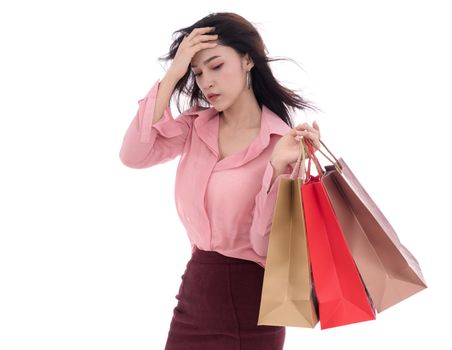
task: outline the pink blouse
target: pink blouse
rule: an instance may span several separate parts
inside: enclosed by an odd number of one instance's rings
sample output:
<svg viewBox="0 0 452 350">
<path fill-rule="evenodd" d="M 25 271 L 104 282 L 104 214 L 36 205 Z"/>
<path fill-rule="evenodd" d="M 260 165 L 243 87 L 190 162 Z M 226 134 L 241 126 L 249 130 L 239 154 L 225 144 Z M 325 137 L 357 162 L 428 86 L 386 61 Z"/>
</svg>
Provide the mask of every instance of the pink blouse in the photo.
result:
<svg viewBox="0 0 452 350">
<path fill-rule="evenodd" d="M 155 101 L 160 82 L 158 79 L 145 96 L 138 101 L 138 110 L 125 134 L 119 156 L 122 163 L 131 168 L 142 169 L 166 162 L 180 155 L 175 182 L 175 203 L 179 217 L 187 232 L 193 253 L 195 244 L 199 249 L 216 251 L 224 255 L 254 261 L 265 268 L 268 242 L 279 181 L 282 177 L 289 177 L 295 163 L 288 165 L 285 172 L 277 177 L 272 184 L 273 170 L 270 159 L 273 148 L 278 139 L 291 130 L 290 126 L 264 105 L 262 111 L 260 132 L 249 146 L 220 160 L 218 143 L 219 127 L 219 113 L 213 108 L 192 107 L 174 118 L 168 105 L 163 116 L 158 122 L 152 124 Z"/>
</svg>

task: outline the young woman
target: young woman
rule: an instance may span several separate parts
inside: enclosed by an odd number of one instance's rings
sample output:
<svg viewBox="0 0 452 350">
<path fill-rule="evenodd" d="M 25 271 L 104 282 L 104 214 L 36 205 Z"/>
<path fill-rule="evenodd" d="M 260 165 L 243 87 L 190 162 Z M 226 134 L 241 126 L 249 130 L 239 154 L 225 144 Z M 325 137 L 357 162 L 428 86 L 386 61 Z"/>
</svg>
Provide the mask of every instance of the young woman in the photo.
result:
<svg viewBox="0 0 452 350">
<path fill-rule="evenodd" d="M 190 239 L 192 255 L 186 266 L 178 293 L 165 349 L 229 350 L 236 349 L 283 349 L 286 327 L 265 325 L 257 326 L 268 241 L 279 181 L 281 177 L 289 177 L 298 155 L 298 147 L 301 137 L 312 143 L 315 150 L 320 148 L 318 123 L 293 125 L 287 108 L 316 109 L 301 97 L 278 83 L 271 71 L 264 43 L 254 26 L 244 18 L 234 13 L 212 13 L 189 27 L 180 29 L 165 59 L 173 60 L 163 79 L 156 81 L 144 98 L 138 101 L 138 110 L 124 137 L 119 159 L 127 166 L 133 168 L 147 168 L 170 160 L 180 155 L 176 176 L 175 197 L 177 211 Z M 188 96 L 190 107 L 174 118 L 168 105 L 174 93 L 178 94 L 177 107 L 181 93 Z"/>
</svg>

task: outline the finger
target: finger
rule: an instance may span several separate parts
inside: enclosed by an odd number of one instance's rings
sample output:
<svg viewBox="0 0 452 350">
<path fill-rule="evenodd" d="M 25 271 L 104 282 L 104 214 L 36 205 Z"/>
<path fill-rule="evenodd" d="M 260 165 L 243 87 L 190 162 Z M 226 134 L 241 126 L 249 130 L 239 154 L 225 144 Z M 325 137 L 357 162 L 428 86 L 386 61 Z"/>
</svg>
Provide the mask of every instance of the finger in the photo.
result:
<svg viewBox="0 0 452 350">
<path fill-rule="evenodd" d="M 219 44 L 216 42 L 200 42 L 200 43 L 193 45 L 193 49 L 194 48 L 196 52 L 203 49 L 215 47 L 215 46 Z"/>
<path fill-rule="evenodd" d="M 310 141 L 313 146 L 315 150 L 319 150 L 320 148 L 320 144 L 317 139 L 317 138 L 313 139 L 310 139 Z"/>
<path fill-rule="evenodd" d="M 313 127 L 315 128 L 318 133 L 318 137 L 319 139 L 321 138 L 320 129 L 318 124 L 315 120 L 313 123 Z"/>
<path fill-rule="evenodd" d="M 190 39 L 199 34 L 203 33 L 207 33 L 214 30 L 216 28 L 214 27 L 203 27 L 199 28 L 196 28 L 192 30 L 188 36 L 189 38 Z"/>
<path fill-rule="evenodd" d="M 290 134 L 291 135 L 293 136 L 302 135 L 303 131 L 298 129 L 295 127 L 291 129 Z"/>
<path fill-rule="evenodd" d="M 205 41 L 212 41 L 217 39 L 218 37 L 218 35 L 217 34 L 211 35 L 207 35 L 208 34 L 204 35 L 200 35 L 193 39 L 193 42 L 196 43 L 202 42 Z"/>
<path fill-rule="evenodd" d="M 317 132 L 318 130 L 319 136 L 320 134 L 320 128 L 317 122 L 315 120 L 313 123 L 313 127 L 314 127 Z"/>
<path fill-rule="evenodd" d="M 307 130 L 298 130 L 300 131 L 296 131 L 301 135 L 311 137 L 312 133 L 311 131 Z"/>
<path fill-rule="evenodd" d="M 306 129 L 306 131 L 307 131 L 314 135 L 318 135 L 320 138 L 320 133 L 318 129 L 316 128 L 314 128 L 310 126 L 309 125 Z"/>
<path fill-rule="evenodd" d="M 298 124 L 295 128 L 298 130 L 304 130 L 308 128 L 309 126 L 307 122 L 306 122 L 302 124 Z"/>
<path fill-rule="evenodd" d="M 302 132 L 306 134 L 304 136 L 307 142 L 308 141 L 316 150 L 320 149 L 320 145 L 319 140 L 317 136 L 313 136 L 313 133 L 307 132 Z"/>
</svg>

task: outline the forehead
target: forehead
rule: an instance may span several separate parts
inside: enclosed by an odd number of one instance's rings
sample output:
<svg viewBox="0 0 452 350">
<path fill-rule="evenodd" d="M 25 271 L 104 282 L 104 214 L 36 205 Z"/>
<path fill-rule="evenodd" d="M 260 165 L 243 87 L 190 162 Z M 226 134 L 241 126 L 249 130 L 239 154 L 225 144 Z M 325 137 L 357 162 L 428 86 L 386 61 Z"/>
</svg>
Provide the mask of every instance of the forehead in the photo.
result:
<svg viewBox="0 0 452 350">
<path fill-rule="evenodd" d="M 215 47 L 211 48 L 203 49 L 197 52 L 192 58 L 190 63 L 191 67 L 201 67 L 207 64 L 214 57 L 218 56 L 223 59 L 238 59 L 239 57 L 235 51 L 235 50 L 228 46 L 224 46 L 220 44 Z"/>
</svg>

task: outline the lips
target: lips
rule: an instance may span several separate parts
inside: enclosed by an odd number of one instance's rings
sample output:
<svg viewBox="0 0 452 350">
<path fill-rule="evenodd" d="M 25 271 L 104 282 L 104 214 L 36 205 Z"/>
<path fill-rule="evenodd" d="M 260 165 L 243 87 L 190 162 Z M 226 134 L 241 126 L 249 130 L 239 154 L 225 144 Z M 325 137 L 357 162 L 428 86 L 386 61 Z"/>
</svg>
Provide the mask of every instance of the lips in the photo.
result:
<svg viewBox="0 0 452 350">
<path fill-rule="evenodd" d="M 207 96 L 210 101 L 213 101 L 217 99 L 220 95 L 221 94 L 208 94 Z"/>
</svg>

